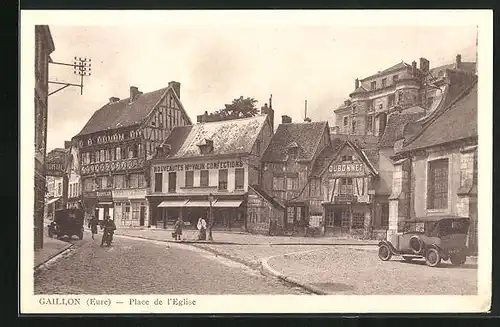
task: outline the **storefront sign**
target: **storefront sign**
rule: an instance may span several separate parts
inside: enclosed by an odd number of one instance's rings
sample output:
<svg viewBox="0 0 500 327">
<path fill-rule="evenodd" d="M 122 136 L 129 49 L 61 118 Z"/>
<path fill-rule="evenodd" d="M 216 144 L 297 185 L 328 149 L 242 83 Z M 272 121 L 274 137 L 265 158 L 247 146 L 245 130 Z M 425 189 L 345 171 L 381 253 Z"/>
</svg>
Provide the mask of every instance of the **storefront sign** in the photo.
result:
<svg viewBox="0 0 500 327">
<path fill-rule="evenodd" d="M 360 203 L 369 203 L 370 201 L 370 196 L 366 194 L 367 195 L 360 195 L 357 197 L 357 201 Z"/>
<path fill-rule="evenodd" d="M 361 163 L 342 163 L 340 164 L 335 164 L 330 166 L 329 169 L 330 172 L 337 175 L 347 176 L 352 175 L 359 175 L 360 173 L 364 173 L 364 165 Z"/>
<path fill-rule="evenodd" d="M 104 198 L 107 199 L 111 199 L 112 197 L 112 191 L 110 190 L 104 190 L 102 191 L 97 191 L 96 194 L 98 199 L 100 200 Z"/>
<path fill-rule="evenodd" d="M 82 195 L 83 195 L 84 198 L 96 198 L 97 196 L 95 191 L 83 191 Z"/>
<path fill-rule="evenodd" d="M 153 168 L 154 173 L 162 172 L 167 171 L 165 172 L 178 171 L 183 171 L 204 170 L 217 169 L 238 168 L 243 167 L 243 162 L 236 160 L 231 161 L 223 161 L 203 163 L 189 164 L 164 165 L 158 165 Z"/>
<path fill-rule="evenodd" d="M 112 191 L 112 196 L 114 200 L 123 199 L 123 200 L 132 199 L 145 199 L 146 193 L 146 189 L 126 189 L 122 190 L 118 189 Z"/>
<path fill-rule="evenodd" d="M 356 197 L 353 195 L 339 195 L 334 197 L 334 202 L 337 203 L 351 203 L 356 201 Z"/>
</svg>

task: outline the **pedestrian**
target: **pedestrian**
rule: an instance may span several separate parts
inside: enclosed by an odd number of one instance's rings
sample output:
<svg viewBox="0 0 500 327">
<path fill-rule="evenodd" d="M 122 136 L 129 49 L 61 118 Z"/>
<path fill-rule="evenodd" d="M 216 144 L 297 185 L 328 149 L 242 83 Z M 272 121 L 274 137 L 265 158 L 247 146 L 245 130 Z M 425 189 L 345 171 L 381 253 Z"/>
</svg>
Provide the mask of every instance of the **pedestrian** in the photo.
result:
<svg viewBox="0 0 500 327">
<path fill-rule="evenodd" d="M 199 240 L 206 240 L 206 231 L 207 225 L 205 219 L 202 217 L 200 217 L 197 224 L 197 229 L 199 230 L 198 239 Z"/>
<path fill-rule="evenodd" d="M 174 231 L 173 236 L 175 240 L 181 240 L 182 230 L 183 221 L 182 220 L 179 216 L 174 226 Z"/>
<path fill-rule="evenodd" d="M 92 239 L 96 239 L 94 237 L 94 235 L 98 233 L 98 226 L 97 228 L 98 223 L 96 218 L 94 217 L 96 216 L 92 216 L 90 220 L 89 219 L 88 227 L 91 229 Z"/>
<path fill-rule="evenodd" d="M 110 244 L 112 242 L 113 238 L 114 231 L 116 230 L 116 226 L 114 222 L 110 217 L 111 216 L 106 216 L 105 221 L 104 219 L 103 226 L 104 230 L 103 235 L 101 242 L 101 247 L 103 246 L 106 240 L 106 236 L 109 237 Z"/>
</svg>

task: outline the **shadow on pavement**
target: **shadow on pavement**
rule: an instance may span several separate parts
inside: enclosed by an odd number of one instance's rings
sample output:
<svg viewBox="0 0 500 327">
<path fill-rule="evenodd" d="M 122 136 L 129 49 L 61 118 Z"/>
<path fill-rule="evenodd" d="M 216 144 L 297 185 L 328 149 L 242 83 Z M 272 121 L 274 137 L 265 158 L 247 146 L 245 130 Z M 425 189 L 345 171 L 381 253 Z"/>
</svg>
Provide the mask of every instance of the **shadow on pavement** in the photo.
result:
<svg viewBox="0 0 500 327">
<path fill-rule="evenodd" d="M 462 265 L 456 266 L 455 266 L 448 262 L 442 262 L 437 268 L 458 269 L 477 269 L 478 265 L 474 263 L 467 263 Z M 411 261 L 406 261 L 403 259 L 395 261 L 404 264 L 410 265 L 414 265 L 427 266 L 424 259 L 414 259 Z"/>
</svg>

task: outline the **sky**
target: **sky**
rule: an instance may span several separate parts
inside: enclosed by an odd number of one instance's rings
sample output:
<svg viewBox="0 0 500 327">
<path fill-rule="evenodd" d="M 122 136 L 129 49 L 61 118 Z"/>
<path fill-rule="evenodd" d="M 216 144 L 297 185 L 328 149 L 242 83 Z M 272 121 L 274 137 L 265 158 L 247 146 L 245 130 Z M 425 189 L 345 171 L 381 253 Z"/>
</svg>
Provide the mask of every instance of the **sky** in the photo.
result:
<svg viewBox="0 0 500 327">
<path fill-rule="evenodd" d="M 92 58 L 92 75 L 84 79 L 83 96 L 79 88 L 70 87 L 49 96 L 48 150 L 64 146 L 64 142 L 79 132 L 94 112 L 107 103 L 112 96 L 128 98 L 130 86 L 136 86 L 145 93 L 166 87 L 169 81 L 181 82 L 181 101 L 192 121 L 205 111 L 212 112 L 241 96 L 256 98 L 258 108 L 267 103 L 271 93 L 276 125 L 281 121 L 281 116 L 287 114 L 295 122 L 303 121 L 306 99 L 308 116 L 314 121 L 327 120 L 331 126 L 335 124 L 333 112 L 354 89 L 354 79 L 368 76 L 403 61 L 410 64 L 422 57 L 428 58 L 431 67 L 452 63 L 457 53 L 462 55 L 462 61 L 476 61 L 476 26 L 470 26 L 396 26 L 350 27 L 328 26 L 231 26 L 194 24 L 178 26 L 135 26 L 127 27 L 105 26 L 50 26 L 56 50 L 51 54 L 52 61 L 72 63 L 75 56 Z M 50 65 L 49 80 L 79 84 L 79 77 L 74 75 L 71 67 Z M 51 92 L 60 86 L 50 85 Z"/>
</svg>

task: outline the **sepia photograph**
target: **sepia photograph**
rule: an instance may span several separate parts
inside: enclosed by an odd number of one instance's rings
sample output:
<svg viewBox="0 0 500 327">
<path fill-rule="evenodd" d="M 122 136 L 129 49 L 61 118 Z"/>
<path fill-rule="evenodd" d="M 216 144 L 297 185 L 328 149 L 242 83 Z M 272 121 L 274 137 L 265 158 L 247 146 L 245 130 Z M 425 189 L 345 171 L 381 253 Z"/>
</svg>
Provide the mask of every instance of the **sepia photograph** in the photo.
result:
<svg viewBox="0 0 500 327">
<path fill-rule="evenodd" d="M 454 312 L 488 312 L 491 301 L 491 229 L 492 12 L 476 10 L 366 11 L 95 11 L 22 11 L 21 16 L 21 118 L 20 297 L 20 313 L 119 313 Z"/>
</svg>

